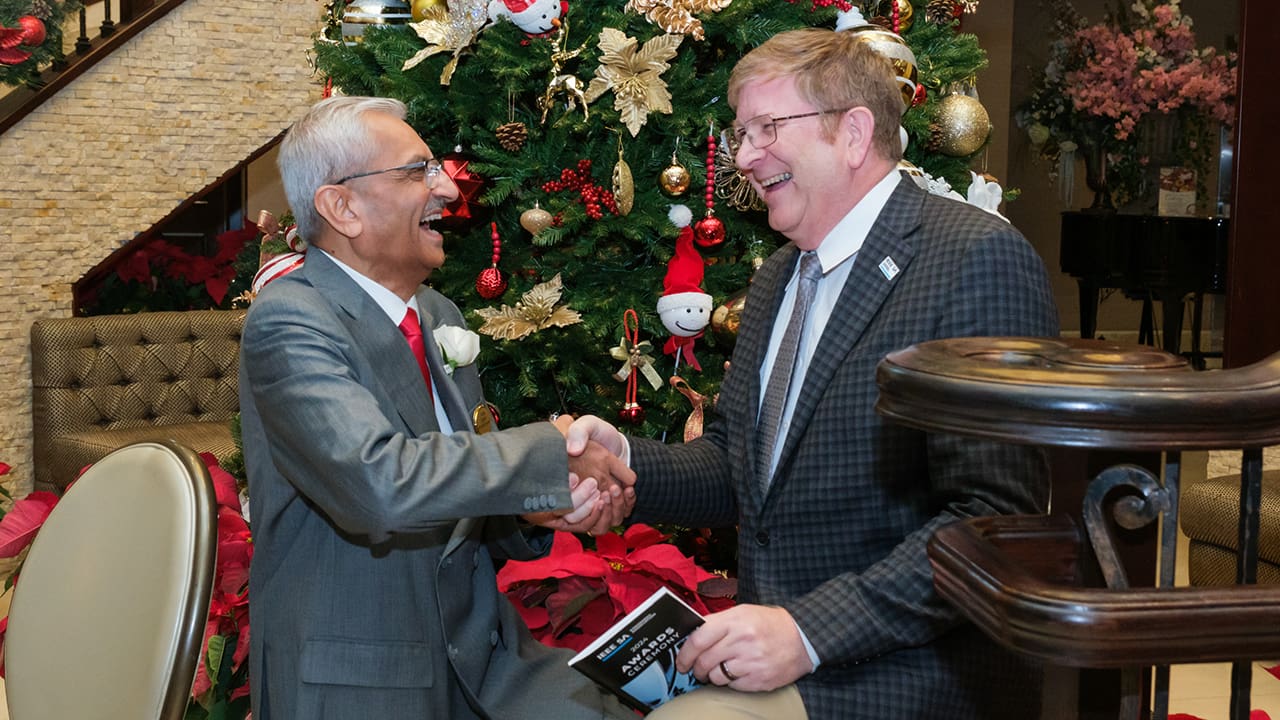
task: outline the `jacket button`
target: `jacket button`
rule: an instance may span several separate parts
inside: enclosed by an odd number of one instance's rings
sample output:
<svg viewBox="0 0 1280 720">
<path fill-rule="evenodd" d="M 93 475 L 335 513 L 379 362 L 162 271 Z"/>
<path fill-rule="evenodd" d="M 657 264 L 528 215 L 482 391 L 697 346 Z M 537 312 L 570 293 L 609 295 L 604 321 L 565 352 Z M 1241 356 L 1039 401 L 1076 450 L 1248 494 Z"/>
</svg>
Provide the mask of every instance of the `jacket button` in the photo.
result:
<svg viewBox="0 0 1280 720">
<path fill-rule="evenodd" d="M 769 545 L 770 540 L 770 536 L 768 532 L 764 530 L 756 532 L 755 539 L 757 545 L 763 547 Z"/>
<path fill-rule="evenodd" d="M 495 630 L 490 633 L 490 640 L 491 646 L 497 646 L 499 639 L 499 633 Z"/>
</svg>

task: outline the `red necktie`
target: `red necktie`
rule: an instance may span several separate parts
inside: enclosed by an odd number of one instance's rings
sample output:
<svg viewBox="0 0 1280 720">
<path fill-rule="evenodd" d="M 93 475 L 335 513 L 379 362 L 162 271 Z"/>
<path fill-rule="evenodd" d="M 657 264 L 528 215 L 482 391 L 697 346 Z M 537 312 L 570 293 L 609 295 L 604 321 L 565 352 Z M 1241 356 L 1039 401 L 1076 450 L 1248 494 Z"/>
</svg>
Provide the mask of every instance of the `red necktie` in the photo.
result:
<svg viewBox="0 0 1280 720">
<path fill-rule="evenodd" d="M 426 362 L 424 339 L 417 313 L 410 307 L 398 327 L 407 340 L 408 344 L 416 359 L 426 384 L 429 396 L 433 397 L 432 383 L 429 369 Z"/>
</svg>

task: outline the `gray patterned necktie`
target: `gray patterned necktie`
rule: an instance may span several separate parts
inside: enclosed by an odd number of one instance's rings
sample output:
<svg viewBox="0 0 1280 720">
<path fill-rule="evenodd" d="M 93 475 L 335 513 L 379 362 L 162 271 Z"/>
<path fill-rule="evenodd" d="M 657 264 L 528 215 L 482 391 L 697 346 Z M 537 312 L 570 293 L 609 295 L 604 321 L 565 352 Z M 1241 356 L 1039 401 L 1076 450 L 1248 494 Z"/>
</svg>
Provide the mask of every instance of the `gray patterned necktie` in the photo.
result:
<svg viewBox="0 0 1280 720">
<path fill-rule="evenodd" d="M 813 301 L 822 269 L 815 252 L 809 251 L 802 254 L 794 305 L 789 322 L 785 330 L 764 395 L 758 422 L 758 436 L 757 474 L 763 488 L 767 491 L 771 478 L 770 469 L 774 449 L 779 439 L 780 426 L 794 370 L 796 357 L 808 310 Z"/>
</svg>

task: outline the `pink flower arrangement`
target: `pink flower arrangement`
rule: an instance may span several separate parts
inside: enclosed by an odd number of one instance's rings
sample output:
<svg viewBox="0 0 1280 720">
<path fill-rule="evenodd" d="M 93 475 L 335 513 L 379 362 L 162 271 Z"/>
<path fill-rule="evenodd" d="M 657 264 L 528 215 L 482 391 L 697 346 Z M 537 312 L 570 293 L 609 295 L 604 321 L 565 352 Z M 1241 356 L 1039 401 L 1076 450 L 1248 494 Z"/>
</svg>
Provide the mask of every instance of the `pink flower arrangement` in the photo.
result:
<svg viewBox="0 0 1280 720">
<path fill-rule="evenodd" d="M 1141 134 L 1143 119 L 1158 114 L 1178 116 L 1185 140 L 1176 147 L 1181 163 L 1196 169 L 1202 182 L 1219 125 L 1233 124 L 1236 84 L 1235 56 L 1210 47 L 1198 49 L 1191 18 L 1183 14 L 1178 0 L 1136 0 L 1127 9 L 1121 5 L 1104 23 L 1088 24 L 1067 1 L 1056 6 L 1055 34 L 1046 65 L 1033 84 L 1030 96 L 1020 105 L 1016 119 L 1042 157 L 1051 161 L 1083 144 L 1100 143 L 1110 162 L 1109 179 L 1122 198 L 1140 193 L 1142 177 L 1151 159 L 1140 153 L 1136 137 Z"/>
<path fill-rule="evenodd" d="M 1151 112 L 1169 113 L 1185 106 L 1191 107 L 1221 123 L 1230 125 L 1234 117 L 1235 68 L 1213 48 L 1197 49 L 1191 18 L 1183 16 L 1176 0 L 1161 5 L 1145 0 L 1131 6 L 1135 16 L 1132 29 L 1128 31 L 1109 24 L 1098 24 L 1079 29 L 1069 41 L 1080 61 L 1064 73 L 1066 93 L 1075 111 L 1112 121 L 1112 133 L 1117 141 L 1129 138 L 1141 118 Z"/>
</svg>

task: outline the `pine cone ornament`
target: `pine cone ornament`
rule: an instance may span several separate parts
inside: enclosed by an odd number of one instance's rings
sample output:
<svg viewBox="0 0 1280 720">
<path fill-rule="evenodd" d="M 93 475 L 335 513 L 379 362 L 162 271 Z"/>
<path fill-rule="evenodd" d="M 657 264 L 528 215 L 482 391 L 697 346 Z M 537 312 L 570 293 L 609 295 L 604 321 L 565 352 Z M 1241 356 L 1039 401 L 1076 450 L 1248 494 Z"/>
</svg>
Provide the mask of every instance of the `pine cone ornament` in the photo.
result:
<svg viewBox="0 0 1280 720">
<path fill-rule="evenodd" d="M 924 145 L 926 151 L 930 153 L 938 153 L 944 141 L 944 129 L 938 123 L 932 122 L 929 125 L 929 133 Z"/>
<path fill-rule="evenodd" d="M 960 3 L 955 0 L 929 0 L 926 7 L 925 16 L 929 23 L 940 25 L 947 25 L 960 17 L 963 12 L 963 8 Z"/>
<path fill-rule="evenodd" d="M 495 133 L 500 145 L 509 152 L 517 152 L 521 150 L 527 139 L 528 133 L 526 126 L 521 122 L 508 122 L 496 128 Z"/>
<path fill-rule="evenodd" d="M 53 8 L 47 0 L 34 0 L 31 4 L 31 14 L 42 20 L 47 20 L 51 16 Z"/>
</svg>

